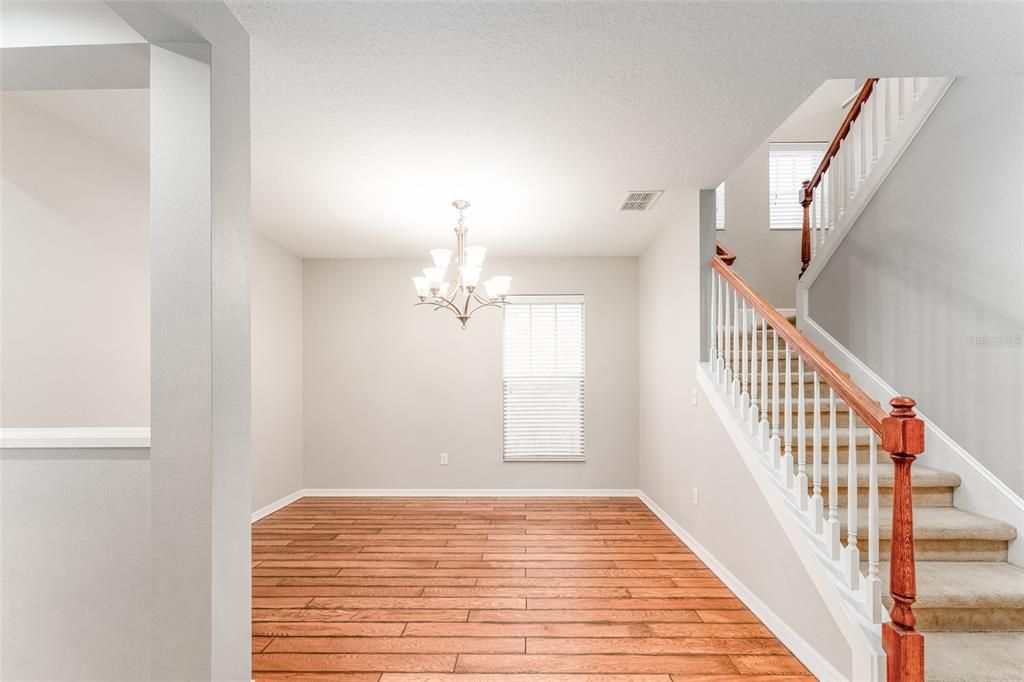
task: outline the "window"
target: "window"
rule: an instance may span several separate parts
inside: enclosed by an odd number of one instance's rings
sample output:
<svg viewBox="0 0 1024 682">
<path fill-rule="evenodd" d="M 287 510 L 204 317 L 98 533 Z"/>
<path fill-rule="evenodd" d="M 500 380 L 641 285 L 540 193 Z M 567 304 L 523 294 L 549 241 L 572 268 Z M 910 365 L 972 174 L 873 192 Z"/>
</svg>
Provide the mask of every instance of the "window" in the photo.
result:
<svg viewBox="0 0 1024 682">
<path fill-rule="evenodd" d="M 509 297 L 504 307 L 503 374 L 504 461 L 557 461 L 584 460 L 584 296 L 559 296 L 537 295 Z"/>
<path fill-rule="evenodd" d="M 725 230 L 725 183 L 723 182 L 715 189 L 716 219 L 716 230 Z"/>
<path fill-rule="evenodd" d="M 827 143 L 769 143 L 769 185 L 770 229 L 801 229 L 803 222 L 803 210 L 800 202 L 803 181 L 810 180 L 822 159 L 828 147 Z"/>
</svg>

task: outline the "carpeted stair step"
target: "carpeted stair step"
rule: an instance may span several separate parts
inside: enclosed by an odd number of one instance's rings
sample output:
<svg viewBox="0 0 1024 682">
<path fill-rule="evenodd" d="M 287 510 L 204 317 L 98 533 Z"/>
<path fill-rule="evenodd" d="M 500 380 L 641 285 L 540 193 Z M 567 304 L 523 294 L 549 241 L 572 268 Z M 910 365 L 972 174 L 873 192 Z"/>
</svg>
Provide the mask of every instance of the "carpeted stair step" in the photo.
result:
<svg viewBox="0 0 1024 682">
<path fill-rule="evenodd" d="M 925 635 L 925 678 L 927 682 L 1020 682 L 1024 677 L 1024 632 L 930 632 Z"/>
<path fill-rule="evenodd" d="M 914 507 L 915 554 L 918 562 L 936 561 L 980 561 L 991 562 L 1006 561 L 1008 543 L 1016 538 L 1016 531 L 1011 525 L 1002 522 L 970 513 L 954 507 Z M 882 559 L 888 559 L 892 512 L 890 508 L 883 507 L 879 509 L 880 535 L 880 554 Z M 858 543 L 862 556 L 867 557 L 867 518 L 866 503 L 861 503 L 858 510 Z M 841 539 L 845 543 L 847 510 L 840 507 Z M 823 482 L 823 494 L 827 515 L 827 482 Z"/>
<path fill-rule="evenodd" d="M 961 478 L 956 474 L 935 469 L 916 464 L 911 471 L 914 507 L 952 507 L 954 489 L 960 485 Z M 892 507 L 892 488 L 894 477 L 894 467 L 891 461 L 879 461 L 877 466 L 879 503 L 880 507 Z M 867 504 L 867 486 L 869 478 L 869 470 L 866 462 L 858 462 L 857 485 L 859 490 L 858 502 L 861 507 Z M 846 467 L 842 467 L 838 474 L 839 496 L 839 505 L 845 507 L 847 500 L 847 486 L 848 472 Z M 823 495 L 827 496 L 827 472 L 823 468 Z M 813 475 L 810 461 L 806 472 L 809 477 Z M 808 479 L 808 491 L 813 490 L 813 481 Z"/>
</svg>

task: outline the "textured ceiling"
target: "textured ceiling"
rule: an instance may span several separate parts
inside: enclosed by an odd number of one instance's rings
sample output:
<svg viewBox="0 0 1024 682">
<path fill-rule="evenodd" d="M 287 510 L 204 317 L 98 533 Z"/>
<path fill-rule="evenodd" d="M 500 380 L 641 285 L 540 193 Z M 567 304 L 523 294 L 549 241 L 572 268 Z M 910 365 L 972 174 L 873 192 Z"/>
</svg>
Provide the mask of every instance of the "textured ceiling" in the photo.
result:
<svg viewBox="0 0 1024 682">
<path fill-rule="evenodd" d="M 953 75 L 1022 71 L 1021 5 L 1017 3 L 651 3 L 407 3 L 259 2 L 227 0 L 252 37 L 254 220 L 258 228 L 301 255 L 362 257 L 412 255 L 449 242 L 453 198 L 470 198 L 470 237 L 502 255 L 637 254 L 657 230 L 673 219 L 684 191 L 715 185 L 827 78 L 872 75 Z M 666 193 L 650 213 L 628 214 L 616 211 L 627 190 L 664 189 Z"/>
</svg>

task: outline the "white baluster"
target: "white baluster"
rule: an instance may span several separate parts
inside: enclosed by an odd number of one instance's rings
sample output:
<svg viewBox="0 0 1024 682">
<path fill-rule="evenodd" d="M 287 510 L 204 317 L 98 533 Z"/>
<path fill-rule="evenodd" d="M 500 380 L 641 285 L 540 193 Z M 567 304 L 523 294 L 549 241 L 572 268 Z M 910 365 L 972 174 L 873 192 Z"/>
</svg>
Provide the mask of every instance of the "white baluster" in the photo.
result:
<svg viewBox="0 0 1024 682">
<path fill-rule="evenodd" d="M 769 453 L 769 433 L 767 415 L 768 417 L 768 360 L 767 341 L 769 329 L 767 323 L 762 331 L 761 344 L 762 370 L 762 386 L 761 417 L 759 424 L 759 441 L 762 452 Z"/>
<path fill-rule="evenodd" d="M 835 167 L 836 179 L 837 206 L 836 219 L 836 223 L 845 211 L 846 201 L 848 197 L 846 159 L 846 145 L 842 142 L 833 163 Z"/>
<path fill-rule="evenodd" d="M 914 102 L 919 98 L 924 87 L 925 83 L 927 79 L 916 77 L 912 79 L 912 95 Z"/>
<path fill-rule="evenodd" d="M 709 366 L 717 380 L 717 368 L 716 363 L 717 347 L 717 329 L 715 317 L 716 313 L 716 288 L 717 286 L 716 273 L 712 268 L 710 275 L 708 320 L 709 346 L 708 358 Z"/>
<path fill-rule="evenodd" d="M 899 109 L 898 113 L 900 122 L 905 121 L 908 115 L 911 101 L 913 96 L 912 91 L 912 78 L 898 78 L 899 94 Z"/>
<path fill-rule="evenodd" d="M 861 122 L 861 134 L 858 139 L 859 143 L 858 150 L 858 164 L 859 168 L 858 179 L 858 186 L 860 186 L 868 175 L 872 158 L 870 149 L 872 144 L 872 118 L 873 100 L 870 96 L 864 103 L 861 113 L 858 120 Z"/>
<path fill-rule="evenodd" d="M 846 141 L 849 146 L 849 191 L 851 197 L 855 195 L 858 187 L 861 175 L 860 150 L 861 146 L 863 111 L 860 114 L 851 124 L 849 136 Z"/>
<path fill-rule="evenodd" d="M 846 547 L 846 561 L 845 568 L 849 588 L 854 591 L 859 589 L 860 567 L 860 556 L 857 544 L 858 502 L 856 440 L 856 414 L 850 409 L 848 428 L 848 446 L 849 450 L 847 474 L 847 521 L 848 527 Z"/>
<path fill-rule="evenodd" d="M 811 250 L 811 255 L 812 261 L 816 254 L 817 248 L 818 213 L 818 190 L 816 187 L 811 189 L 812 200 L 810 208 L 811 236 L 810 244 Z"/>
<path fill-rule="evenodd" d="M 752 331 L 750 379 L 751 391 L 750 389 L 751 402 L 748 413 L 743 416 L 747 420 L 750 435 L 755 435 L 758 421 L 758 404 L 759 400 L 758 389 L 758 354 L 757 349 L 758 327 L 758 316 L 756 312 L 752 312 Z M 763 317 L 760 325 L 764 324 Z M 763 364 L 764 359 L 760 358 Z"/>
<path fill-rule="evenodd" d="M 724 338 L 724 327 L 722 317 L 723 307 L 723 301 L 724 281 L 720 274 L 715 272 L 717 281 L 716 288 L 718 292 L 716 298 L 716 319 L 717 329 L 716 334 L 718 338 L 716 343 L 717 347 L 716 372 L 716 378 L 721 383 L 724 370 L 723 350 Z"/>
<path fill-rule="evenodd" d="M 879 508 L 877 470 L 877 443 L 875 431 L 869 430 L 869 465 L 868 535 L 868 555 L 867 594 L 868 605 L 873 623 L 880 623 L 882 617 L 881 584 L 879 573 Z"/>
<path fill-rule="evenodd" d="M 750 401 L 749 390 L 749 378 L 748 323 L 748 311 L 746 299 L 741 299 L 741 305 L 742 325 L 741 332 L 742 336 L 741 367 L 741 398 L 740 402 L 741 416 L 744 419 L 749 412 Z"/>
<path fill-rule="evenodd" d="M 879 80 L 875 85 L 871 96 L 872 106 L 871 110 L 872 114 L 872 134 L 871 155 L 872 165 L 876 162 L 879 157 L 885 134 L 884 129 L 884 118 L 886 90 L 884 86 L 884 80 Z"/>
<path fill-rule="evenodd" d="M 784 401 L 784 450 L 782 460 L 783 479 L 788 489 L 792 489 L 794 482 L 794 460 L 792 450 L 792 421 L 793 417 L 792 392 L 791 349 L 788 342 L 784 342 L 785 346 L 785 371 L 784 376 L 785 380 Z"/>
<path fill-rule="evenodd" d="M 772 385 L 772 415 L 771 419 L 772 433 L 770 444 L 770 450 L 773 467 L 777 469 L 781 466 L 781 442 L 779 430 L 780 420 L 779 415 L 780 405 L 779 382 L 779 345 L 778 330 L 773 329 L 773 345 L 772 354 L 773 362 Z"/>
<path fill-rule="evenodd" d="M 806 426 L 804 372 L 803 358 L 798 354 L 797 358 L 798 364 L 798 390 L 797 403 L 798 407 L 797 426 L 797 464 L 796 487 L 800 511 L 806 511 L 808 502 L 807 486 L 808 482 L 806 468 Z"/>
<path fill-rule="evenodd" d="M 840 525 L 838 509 L 838 460 L 836 410 L 836 397 L 834 389 L 829 385 L 829 400 L 828 467 L 828 519 L 826 523 L 826 541 L 832 560 L 838 560 L 840 555 Z"/>
<path fill-rule="evenodd" d="M 730 401 L 732 397 L 732 380 L 733 376 L 732 363 L 732 335 L 731 331 L 732 319 L 732 306 L 733 288 L 726 282 L 724 320 L 725 326 L 723 330 L 725 351 L 724 356 L 724 375 L 725 387 Z"/>
<path fill-rule="evenodd" d="M 741 298 L 737 290 L 733 287 L 733 321 L 732 332 L 733 356 L 732 360 L 733 372 L 732 401 L 734 406 L 738 405 L 740 400 L 740 379 L 742 371 L 741 360 L 740 335 L 740 306 Z"/>
<path fill-rule="evenodd" d="M 810 509 L 815 532 L 821 532 L 823 528 L 822 470 L 822 452 L 821 441 L 822 437 L 821 424 L 821 402 L 819 377 L 816 371 L 813 371 L 813 392 L 812 415 L 813 419 L 812 438 L 812 475 L 813 483 Z"/>
<path fill-rule="evenodd" d="M 899 78 L 890 78 L 885 80 L 886 84 L 886 110 L 885 114 L 886 122 L 886 134 L 885 138 L 886 142 L 891 141 L 894 133 L 899 124 Z"/>
<path fill-rule="evenodd" d="M 852 140 L 848 138 L 844 142 L 846 158 L 846 164 L 844 168 L 844 176 L 846 183 L 846 188 L 847 194 L 844 202 L 844 206 L 848 207 L 850 199 L 855 195 L 857 187 L 857 180 L 859 173 L 856 167 L 857 147 L 858 145 L 856 139 Z M 856 119 L 853 123 L 852 128 L 859 130 L 859 126 Z"/>
</svg>

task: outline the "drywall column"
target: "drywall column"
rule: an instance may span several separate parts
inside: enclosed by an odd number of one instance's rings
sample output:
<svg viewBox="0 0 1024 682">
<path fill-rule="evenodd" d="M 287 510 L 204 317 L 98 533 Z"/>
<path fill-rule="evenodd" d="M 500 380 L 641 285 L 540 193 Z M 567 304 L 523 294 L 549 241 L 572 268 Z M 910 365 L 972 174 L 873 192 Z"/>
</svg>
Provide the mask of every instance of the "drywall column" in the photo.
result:
<svg viewBox="0 0 1024 682">
<path fill-rule="evenodd" d="M 249 472 L 248 131 L 247 96 L 229 105 L 230 90 L 219 87 L 217 74 L 211 72 L 211 47 L 206 43 L 152 44 L 151 73 L 152 443 L 152 679 L 249 679 Z M 247 91 L 247 60 L 242 82 Z"/>
<path fill-rule="evenodd" d="M 709 304 L 711 293 L 711 261 L 716 253 L 717 234 L 715 225 L 716 221 L 716 206 L 715 189 L 699 191 L 699 223 L 700 235 L 699 239 L 700 305 L 700 360 L 709 361 L 710 345 L 710 325 Z"/>
</svg>

